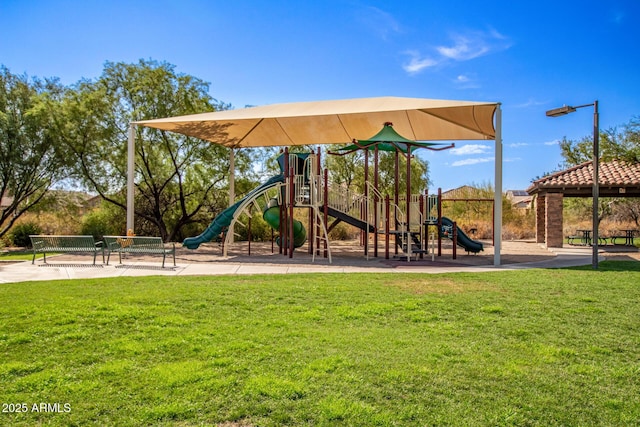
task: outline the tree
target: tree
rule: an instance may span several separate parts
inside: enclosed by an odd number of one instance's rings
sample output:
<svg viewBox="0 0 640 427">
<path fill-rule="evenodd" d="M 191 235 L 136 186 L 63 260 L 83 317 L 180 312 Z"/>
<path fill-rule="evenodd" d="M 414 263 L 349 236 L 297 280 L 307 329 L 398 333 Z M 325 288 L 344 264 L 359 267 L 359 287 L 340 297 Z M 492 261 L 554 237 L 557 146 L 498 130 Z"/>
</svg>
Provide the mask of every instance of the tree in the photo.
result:
<svg viewBox="0 0 640 427">
<path fill-rule="evenodd" d="M 362 191 L 362 183 L 364 175 L 363 169 L 364 167 L 364 155 L 362 151 L 359 151 L 341 156 L 328 154 L 325 158 L 325 164 L 328 170 L 329 177 L 333 184 L 342 185 L 347 189 L 352 191 L 354 190 L 353 186 L 358 182 L 359 183 L 360 191 Z"/>
<path fill-rule="evenodd" d="M 615 127 L 600 131 L 599 138 L 600 158 L 604 161 L 608 161 L 614 159 L 623 159 L 632 162 L 640 162 L 640 117 L 634 117 L 627 124 L 623 125 L 621 130 Z M 565 166 L 570 167 L 592 160 L 593 154 L 593 136 L 586 136 L 577 141 L 569 140 L 565 137 L 560 143 L 561 153 L 565 161 Z"/>
<path fill-rule="evenodd" d="M 45 108 L 46 104 L 57 105 L 63 89 L 57 81 L 52 79 L 43 81 L 13 74 L 4 66 L 0 66 L 0 194 L 5 196 L 11 202 L 0 211 L 0 237 L 4 236 L 20 216 L 43 199 L 53 185 L 66 177 L 67 171 L 67 161 L 60 147 L 60 140 L 52 126 L 56 109 Z"/>
<path fill-rule="evenodd" d="M 176 73 L 174 65 L 141 59 L 137 64 L 113 63 L 107 62 L 100 78 L 95 81 L 81 81 L 67 92 L 64 101 L 64 117 L 57 123 L 68 150 L 77 163 L 73 175 L 89 189 L 96 192 L 105 200 L 126 210 L 127 146 L 129 124 L 134 121 L 198 113 L 230 107 L 213 99 L 208 93 L 208 84 L 192 76 Z M 226 190 L 228 184 L 229 150 L 219 145 L 177 134 L 154 129 L 135 127 L 136 160 L 135 181 L 136 195 L 135 203 L 136 233 L 158 234 L 166 241 L 182 239 L 184 235 L 183 228 L 201 220 L 207 221 L 227 203 Z M 248 171 L 249 157 L 241 153 L 236 153 L 236 170 L 240 173 Z"/>
<path fill-rule="evenodd" d="M 603 162 L 615 159 L 625 160 L 629 162 L 640 162 L 640 117 L 634 117 L 620 129 L 614 127 L 600 132 L 599 138 L 600 158 Z M 608 216 L 620 221 L 633 221 L 637 226 L 639 222 L 640 202 L 636 199 L 612 198 L 599 198 L 599 221 Z M 567 168 L 592 160 L 593 154 L 593 136 L 586 136 L 577 141 L 565 139 L 564 137 L 560 144 L 561 152 Z M 568 208 L 576 212 L 582 211 L 583 216 L 587 216 L 590 211 L 584 200 L 575 200 L 567 203 Z"/>
</svg>

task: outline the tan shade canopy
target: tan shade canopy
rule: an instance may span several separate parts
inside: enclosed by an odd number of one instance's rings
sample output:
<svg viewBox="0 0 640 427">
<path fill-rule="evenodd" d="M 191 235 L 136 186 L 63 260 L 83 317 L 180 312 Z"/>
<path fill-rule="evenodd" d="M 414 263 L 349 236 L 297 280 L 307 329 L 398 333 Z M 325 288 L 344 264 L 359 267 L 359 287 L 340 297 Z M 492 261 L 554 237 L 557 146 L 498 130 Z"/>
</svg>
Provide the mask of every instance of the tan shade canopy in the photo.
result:
<svg viewBox="0 0 640 427">
<path fill-rule="evenodd" d="M 354 139 L 364 139 L 377 132 L 385 122 L 391 122 L 398 133 L 414 141 L 455 140 L 495 140 L 494 113 L 498 104 L 492 103 L 393 97 L 378 97 L 340 100 L 277 104 L 159 119 L 133 122 L 137 125 L 165 130 L 195 137 L 229 147 L 291 146 L 295 145 L 349 143 Z"/>
</svg>

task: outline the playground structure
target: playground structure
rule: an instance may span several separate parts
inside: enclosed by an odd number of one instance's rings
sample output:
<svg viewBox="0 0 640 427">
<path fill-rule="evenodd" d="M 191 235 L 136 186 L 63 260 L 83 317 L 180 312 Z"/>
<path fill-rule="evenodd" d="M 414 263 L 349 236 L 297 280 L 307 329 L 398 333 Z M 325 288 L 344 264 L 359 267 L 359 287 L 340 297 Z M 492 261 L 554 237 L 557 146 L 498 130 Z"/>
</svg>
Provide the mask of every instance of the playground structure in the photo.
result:
<svg viewBox="0 0 640 427">
<path fill-rule="evenodd" d="M 410 136 L 413 141 L 452 141 L 491 140 L 495 142 L 494 192 L 493 265 L 501 265 L 502 221 L 502 111 L 500 103 L 398 97 L 377 97 L 284 103 L 145 120 L 130 122 L 127 144 L 127 229 L 135 230 L 135 185 L 136 169 L 135 154 L 136 140 L 144 136 L 140 128 L 151 128 L 178 133 L 234 149 L 249 147 L 298 146 L 341 144 L 377 131 L 381 122 L 388 121 L 393 122 L 401 133 Z M 233 177 L 233 162 L 230 161 L 230 176 Z"/>
<path fill-rule="evenodd" d="M 438 256 L 441 255 L 442 237 L 453 240 L 453 258 L 457 257 L 455 247 L 460 246 L 469 253 L 477 253 L 483 250 L 483 244 L 468 237 L 454 222 L 441 215 L 442 200 L 440 190 L 437 195 L 412 194 L 410 186 L 410 163 L 412 146 L 426 148 L 435 144 L 418 143 L 404 139 L 392 130 L 390 123 L 385 123 L 383 130 L 369 140 L 354 141 L 353 145 L 342 148 L 343 153 L 329 153 L 340 155 L 363 149 L 365 154 L 365 180 L 363 193 L 355 193 L 348 188 L 329 183 L 327 170 L 321 167 L 320 151 L 308 153 L 289 153 L 287 148 L 277 159 L 282 173 L 272 177 L 216 216 L 208 228 L 198 236 L 185 239 L 183 245 L 190 249 L 195 249 L 202 243 L 216 239 L 223 240 L 223 256 L 227 256 L 227 250 L 234 240 L 234 234 L 230 232 L 245 212 L 250 219 L 256 212 L 261 213 L 264 219 L 278 234 L 277 242 L 281 253 L 292 258 L 295 249 L 309 242 L 309 251 L 314 262 L 316 256 L 321 254 L 331 262 L 331 252 L 329 233 L 338 223 L 344 222 L 357 228 L 361 231 L 364 254 L 368 259 L 372 250 L 374 257 L 378 257 L 383 244 L 385 259 L 390 258 L 392 240 L 394 257 L 411 261 L 412 257 L 423 257 L 429 250 L 429 241 L 433 252 L 436 238 L 438 243 Z M 378 150 L 396 151 L 396 185 L 393 197 L 381 194 L 378 187 Z M 398 157 L 402 154 L 407 158 L 407 191 L 405 195 L 399 194 L 398 181 Z M 309 210 L 307 230 L 301 222 L 294 218 L 294 209 L 304 208 Z M 369 151 L 374 151 L 374 182 L 369 182 Z M 429 148 L 439 150 L 452 147 L 452 145 L 442 148 Z"/>
</svg>

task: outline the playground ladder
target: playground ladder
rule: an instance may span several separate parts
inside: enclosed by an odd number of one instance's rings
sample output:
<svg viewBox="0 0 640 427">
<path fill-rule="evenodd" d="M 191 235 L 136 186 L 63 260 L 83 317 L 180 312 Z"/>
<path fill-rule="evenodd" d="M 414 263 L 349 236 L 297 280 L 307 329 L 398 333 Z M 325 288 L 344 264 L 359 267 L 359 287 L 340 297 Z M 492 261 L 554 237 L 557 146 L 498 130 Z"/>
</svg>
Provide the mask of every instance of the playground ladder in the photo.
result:
<svg viewBox="0 0 640 427">
<path fill-rule="evenodd" d="M 423 251 L 422 243 L 424 240 L 424 233 L 422 225 L 422 213 L 420 212 L 419 205 L 420 195 L 413 195 L 409 206 L 413 220 L 411 221 L 411 225 L 420 225 L 418 233 L 411 231 L 411 227 L 407 225 L 406 216 L 407 204 L 403 206 L 390 202 L 389 216 L 392 216 L 396 227 L 395 231 L 389 230 L 389 234 L 393 234 L 398 236 L 400 247 L 407 256 L 407 261 L 411 260 L 412 255 Z M 385 205 L 381 193 L 370 183 L 366 183 L 369 185 L 368 190 L 368 198 L 367 219 L 369 223 L 374 225 L 376 230 L 385 234 L 385 223 L 387 222 Z M 403 201 L 402 197 L 399 201 Z"/>
<path fill-rule="evenodd" d="M 319 237 L 320 241 L 325 243 L 329 262 L 332 262 L 330 243 L 327 228 L 323 218 L 321 208 L 324 202 L 323 180 L 321 179 L 320 172 L 317 167 L 316 154 L 310 154 L 304 161 L 303 174 L 294 174 L 291 180 L 294 186 L 294 198 L 293 202 L 295 207 L 307 207 L 311 209 L 313 213 L 313 224 L 309 224 L 309 227 L 314 227 L 316 223 L 319 225 L 322 233 Z M 294 160 L 295 154 L 290 154 L 290 165 Z M 314 250 L 312 256 L 312 262 L 315 262 L 315 255 L 316 251 Z"/>
<path fill-rule="evenodd" d="M 430 224 L 436 224 L 438 219 L 437 215 L 438 197 L 437 195 L 429 195 L 426 199 L 427 206 L 426 209 L 426 216 L 427 214 L 426 221 Z"/>
</svg>

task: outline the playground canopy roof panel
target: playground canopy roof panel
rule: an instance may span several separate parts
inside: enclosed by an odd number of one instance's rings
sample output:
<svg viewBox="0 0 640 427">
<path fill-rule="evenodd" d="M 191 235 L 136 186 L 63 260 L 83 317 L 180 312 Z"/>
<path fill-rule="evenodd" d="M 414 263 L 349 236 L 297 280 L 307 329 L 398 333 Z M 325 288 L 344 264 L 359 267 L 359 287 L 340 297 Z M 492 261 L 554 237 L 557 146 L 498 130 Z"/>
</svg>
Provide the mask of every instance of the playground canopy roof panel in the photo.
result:
<svg viewBox="0 0 640 427">
<path fill-rule="evenodd" d="M 246 147 L 282 146 L 348 143 L 355 139 L 365 138 L 379 131 L 384 122 L 392 122 L 396 131 L 412 141 L 477 140 L 495 140 L 494 115 L 498 103 L 394 97 L 375 97 L 338 100 L 277 104 L 134 122 L 137 125 L 175 132 L 234 148 Z"/>
<path fill-rule="evenodd" d="M 448 148 L 452 148 L 453 144 L 446 147 L 432 148 L 442 144 L 408 140 L 394 130 L 392 122 L 385 122 L 382 130 L 372 137 L 365 140 L 354 140 L 352 144 L 343 147 L 338 149 L 338 153 L 329 153 L 334 154 L 345 154 L 360 150 L 373 150 L 377 149 L 381 151 L 398 151 L 403 153 L 407 153 L 410 147 L 431 149 L 437 151 Z"/>
</svg>

